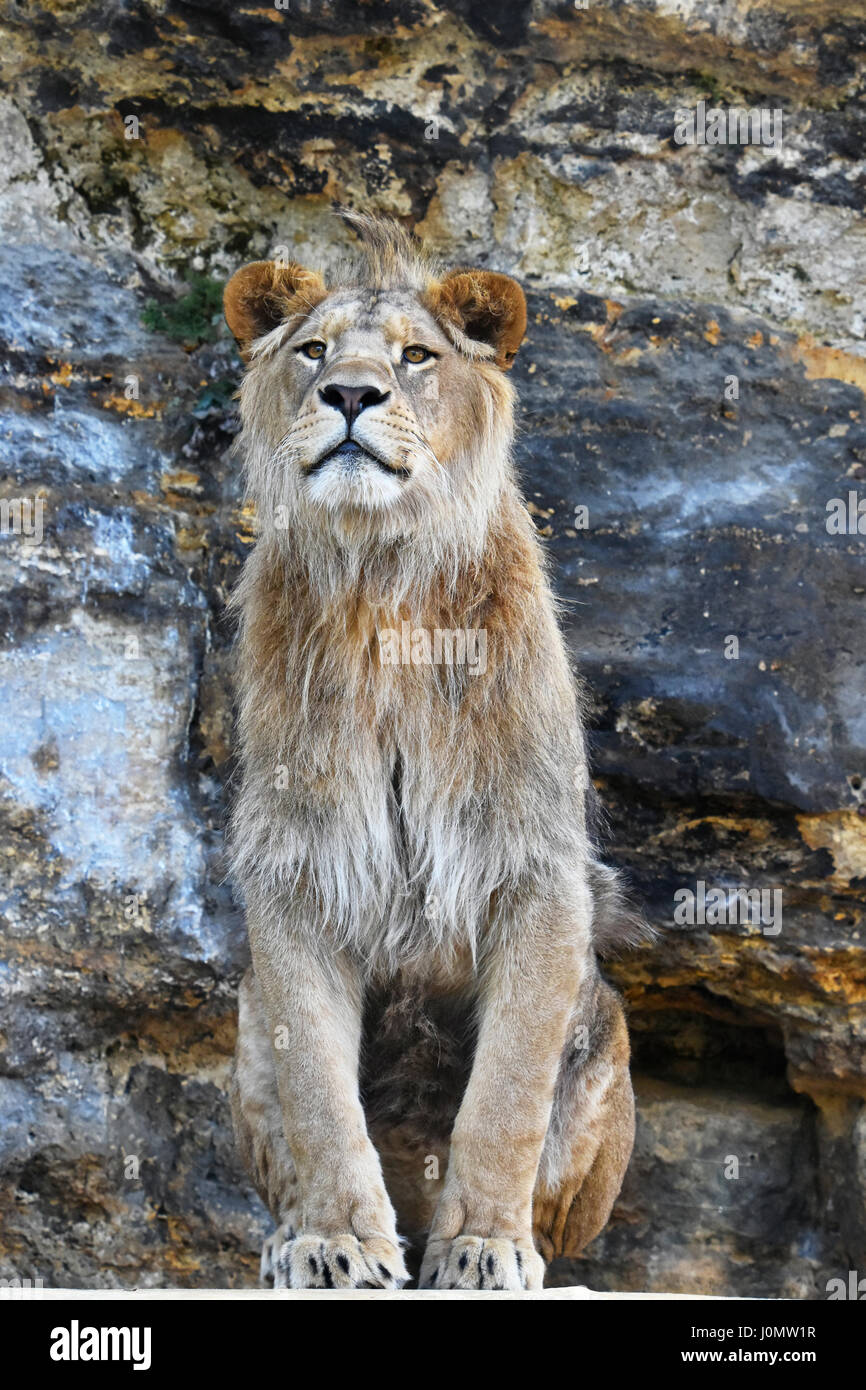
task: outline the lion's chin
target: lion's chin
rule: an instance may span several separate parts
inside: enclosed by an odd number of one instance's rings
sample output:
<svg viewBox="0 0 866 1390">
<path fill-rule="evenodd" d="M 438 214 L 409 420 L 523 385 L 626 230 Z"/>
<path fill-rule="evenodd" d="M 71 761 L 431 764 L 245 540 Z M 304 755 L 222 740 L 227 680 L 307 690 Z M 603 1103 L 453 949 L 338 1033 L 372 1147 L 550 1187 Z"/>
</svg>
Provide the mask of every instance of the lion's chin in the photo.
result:
<svg viewBox="0 0 866 1390">
<path fill-rule="evenodd" d="M 355 444 L 342 446 L 323 459 L 308 477 L 306 492 L 310 500 L 334 513 L 359 514 L 386 513 L 392 510 L 403 498 L 408 472 L 393 470 Z"/>
</svg>

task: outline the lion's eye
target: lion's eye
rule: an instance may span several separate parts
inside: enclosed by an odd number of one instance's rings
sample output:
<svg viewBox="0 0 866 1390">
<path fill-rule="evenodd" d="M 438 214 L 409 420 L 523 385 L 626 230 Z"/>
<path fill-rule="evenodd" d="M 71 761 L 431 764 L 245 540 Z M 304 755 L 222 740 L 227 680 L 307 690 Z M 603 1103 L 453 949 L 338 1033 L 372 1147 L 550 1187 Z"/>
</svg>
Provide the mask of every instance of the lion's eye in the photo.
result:
<svg viewBox="0 0 866 1390">
<path fill-rule="evenodd" d="M 416 345 L 412 345 L 405 348 L 402 355 L 404 361 L 413 364 L 418 364 L 427 360 L 433 356 L 431 352 L 425 348 Z"/>
<path fill-rule="evenodd" d="M 316 360 L 320 358 L 325 354 L 326 348 L 326 344 L 319 341 L 311 341 L 302 345 L 298 350 L 309 359 Z"/>
</svg>

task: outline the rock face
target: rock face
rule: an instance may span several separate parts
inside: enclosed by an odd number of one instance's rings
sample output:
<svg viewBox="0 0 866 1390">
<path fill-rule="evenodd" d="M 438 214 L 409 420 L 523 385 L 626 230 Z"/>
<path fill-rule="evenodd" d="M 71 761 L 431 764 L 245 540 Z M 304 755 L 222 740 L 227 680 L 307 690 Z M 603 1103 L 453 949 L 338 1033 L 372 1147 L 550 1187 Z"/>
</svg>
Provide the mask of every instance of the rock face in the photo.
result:
<svg viewBox="0 0 866 1390">
<path fill-rule="evenodd" d="M 229 642 L 222 606 L 253 539 L 231 450 L 239 360 L 214 315 L 214 286 L 241 262 L 277 252 L 314 263 L 349 235 L 327 212 L 333 198 L 414 222 L 444 256 L 513 272 L 528 286 L 531 330 L 514 372 L 521 399 L 519 460 L 532 512 L 547 541 L 576 662 L 590 686 L 596 782 L 609 815 L 608 857 L 624 866 L 661 937 L 609 969 L 630 1003 L 640 1115 L 636 1156 L 610 1226 L 580 1261 L 553 1267 L 551 1282 L 633 1289 L 824 1298 L 828 1279 L 866 1268 L 866 721 L 863 714 L 866 493 L 864 22 L 860 0 L 741 0 L 588 4 L 291 0 L 290 6 L 42 0 L 23 10 L 4 2 L 0 437 L 5 735 L 0 754 L 3 937 L 0 1091 L 0 1274 L 70 1286 L 253 1284 L 266 1217 L 235 1159 L 224 1095 L 245 937 L 220 861 L 225 785 L 231 769 Z M 679 144 L 675 128 L 699 104 L 774 112 L 781 144 Z M 764 925 L 714 910 L 708 893 L 740 887 L 766 892 Z"/>
</svg>

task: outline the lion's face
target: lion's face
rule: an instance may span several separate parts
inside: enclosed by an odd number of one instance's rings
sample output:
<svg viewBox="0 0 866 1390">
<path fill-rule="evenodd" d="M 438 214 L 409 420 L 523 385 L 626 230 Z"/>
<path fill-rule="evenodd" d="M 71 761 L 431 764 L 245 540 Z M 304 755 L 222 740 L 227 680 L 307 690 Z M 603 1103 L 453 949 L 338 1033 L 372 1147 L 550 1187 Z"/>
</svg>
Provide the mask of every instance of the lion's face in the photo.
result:
<svg viewBox="0 0 866 1390">
<path fill-rule="evenodd" d="M 265 344 L 254 367 L 266 391 L 277 399 L 275 453 L 291 479 L 298 501 L 336 513 L 383 512 L 402 507 L 410 496 L 449 486 L 449 472 L 458 439 L 472 428 L 473 369 L 459 356 L 439 326 L 413 295 L 393 292 L 386 296 L 345 291 L 329 295 L 289 333 L 278 332 L 272 347 Z"/>
<path fill-rule="evenodd" d="M 513 286 L 525 324 L 522 294 L 507 277 L 468 271 L 422 288 L 326 288 L 319 277 L 296 266 L 281 271 L 267 262 L 238 271 L 226 291 L 227 318 L 250 362 L 241 395 L 250 482 L 263 524 L 291 530 L 294 522 L 323 523 L 340 536 L 362 535 L 375 540 L 437 526 L 477 505 L 501 486 L 511 432 L 511 392 L 502 372 L 511 360 L 517 328 L 495 292 Z"/>
</svg>

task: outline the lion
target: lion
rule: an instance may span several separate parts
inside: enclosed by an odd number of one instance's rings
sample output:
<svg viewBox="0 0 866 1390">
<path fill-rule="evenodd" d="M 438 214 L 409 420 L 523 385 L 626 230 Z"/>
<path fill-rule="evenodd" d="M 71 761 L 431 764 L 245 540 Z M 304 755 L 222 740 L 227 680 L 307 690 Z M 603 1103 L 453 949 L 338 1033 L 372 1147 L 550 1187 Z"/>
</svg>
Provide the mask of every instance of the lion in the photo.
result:
<svg viewBox="0 0 866 1390">
<path fill-rule="evenodd" d="M 231 1099 L 238 1148 L 277 1228 L 262 1250 L 262 1285 L 280 1288 L 395 1288 L 536 1290 L 554 1256 L 577 1254 L 606 1224 L 635 1139 L 628 1034 L 620 999 L 600 973 L 597 953 L 630 941 L 635 929 L 612 872 L 596 858 L 580 692 L 568 660 L 533 523 L 521 497 L 512 460 L 514 392 L 507 375 L 527 328 L 525 295 L 513 278 L 486 269 L 439 269 L 414 236 L 389 219 L 344 212 L 359 241 L 359 255 L 329 278 L 297 264 L 256 262 L 236 271 L 225 289 L 225 315 L 247 365 L 240 392 L 240 446 L 259 533 L 230 604 L 238 622 L 237 670 L 240 784 L 230 834 L 233 871 L 245 897 L 252 967 L 242 981 Z"/>
</svg>

